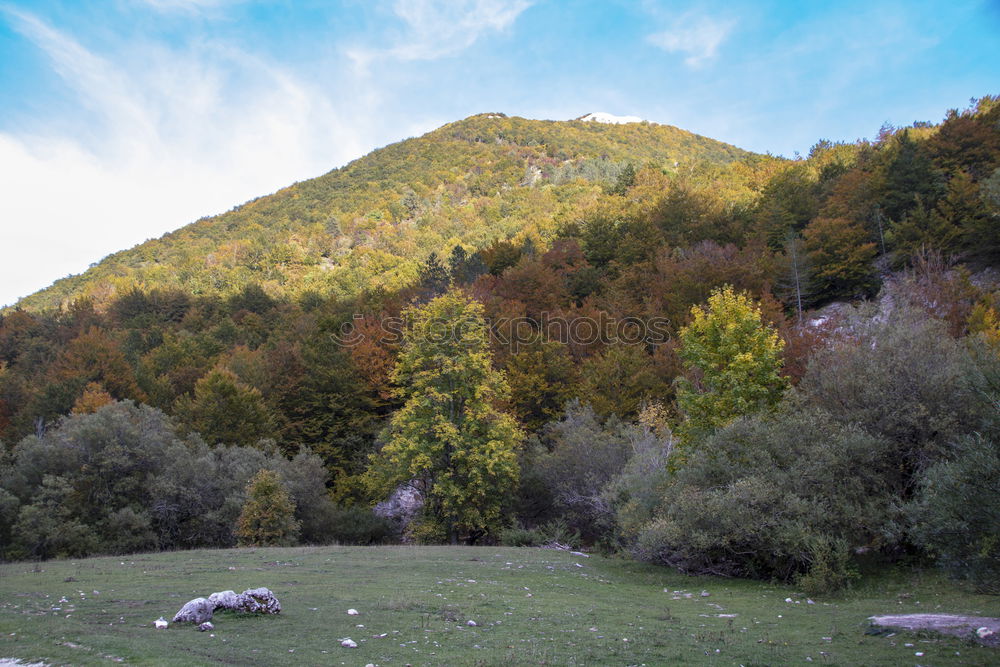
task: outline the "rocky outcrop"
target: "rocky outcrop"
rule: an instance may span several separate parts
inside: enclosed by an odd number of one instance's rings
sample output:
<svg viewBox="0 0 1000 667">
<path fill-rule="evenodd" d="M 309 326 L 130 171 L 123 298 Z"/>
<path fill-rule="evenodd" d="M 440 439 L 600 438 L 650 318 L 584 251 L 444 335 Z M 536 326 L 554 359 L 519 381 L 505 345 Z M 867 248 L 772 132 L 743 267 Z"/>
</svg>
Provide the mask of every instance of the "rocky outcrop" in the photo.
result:
<svg viewBox="0 0 1000 667">
<path fill-rule="evenodd" d="M 914 631 L 931 631 L 978 641 L 982 643 L 995 646 L 1000 645 L 1000 618 L 944 614 L 909 614 L 907 615 L 897 615 L 875 616 L 869 618 L 873 626 Z"/>
<path fill-rule="evenodd" d="M 214 593 L 207 598 L 200 597 L 192 600 L 185 604 L 173 618 L 173 622 L 191 622 L 199 626 L 212 620 L 214 612 L 221 610 L 252 614 L 278 614 L 281 610 L 280 602 L 269 589 L 261 587 L 253 589 L 248 589 L 242 593 L 238 594 L 230 590 Z"/>
</svg>

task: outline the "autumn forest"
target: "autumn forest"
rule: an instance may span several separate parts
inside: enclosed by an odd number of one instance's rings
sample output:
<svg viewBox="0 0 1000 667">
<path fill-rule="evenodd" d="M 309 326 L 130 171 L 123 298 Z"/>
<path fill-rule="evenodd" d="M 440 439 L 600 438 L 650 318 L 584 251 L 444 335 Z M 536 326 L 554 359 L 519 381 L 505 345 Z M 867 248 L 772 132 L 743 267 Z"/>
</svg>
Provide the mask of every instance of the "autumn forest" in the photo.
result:
<svg viewBox="0 0 1000 667">
<path fill-rule="evenodd" d="M 797 581 L 808 591 L 840 590 L 868 563 L 933 562 L 980 591 L 1000 593 L 1000 421 L 1000 98 L 985 97 L 939 121 L 883 128 L 874 141 L 816 143 L 807 156 L 790 159 L 752 153 L 666 125 L 539 121 L 483 113 L 383 148 L 338 169 L 110 256 L 0 312 L 0 558 L 22 559 L 243 544 L 385 543 L 572 544 L 702 573 Z"/>
</svg>

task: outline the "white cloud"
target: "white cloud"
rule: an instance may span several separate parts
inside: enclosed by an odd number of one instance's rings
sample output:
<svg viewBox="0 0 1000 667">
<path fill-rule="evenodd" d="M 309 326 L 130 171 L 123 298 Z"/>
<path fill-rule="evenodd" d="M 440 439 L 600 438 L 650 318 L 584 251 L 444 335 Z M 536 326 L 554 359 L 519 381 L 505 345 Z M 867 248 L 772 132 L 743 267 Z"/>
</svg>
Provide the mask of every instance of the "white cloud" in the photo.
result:
<svg viewBox="0 0 1000 667">
<path fill-rule="evenodd" d="M 0 132 L 0 182 L 5 186 L 0 200 L 0 245 L 7 251 L 0 267 L 0 305 L 11 302 L 70 273 L 78 273 L 103 256 L 302 179 L 316 176 L 366 152 L 377 141 L 372 110 L 379 100 L 377 91 L 352 86 L 349 80 L 323 88 L 300 79 L 293 72 L 230 47 L 203 43 L 191 50 L 144 44 L 140 49 L 109 57 L 94 52 L 35 16 L 7 11 L 11 24 L 45 53 L 83 110 L 76 123 L 38 126 L 31 131 Z"/>
<path fill-rule="evenodd" d="M 687 54 L 684 63 L 691 67 L 699 67 L 716 56 L 719 48 L 733 30 L 735 22 L 731 20 L 721 20 L 707 16 L 687 13 L 674 20 L 673 24 L 665 31 L 653 34 L 647 38 L 650 43 L 669 52 Z"/>
<path fill-rule="evenodd" d="M 502 31 L 512 25 L 519 15 L 533 4 L 533 0 L 396 0 L 392 11 L 405 26 L 405 30 L 393 46 L 382 49 L 363 47 L 350 50 L 349 55 L 357 63 L 363 67 L 373 60 L 385 58 L 407 61 L 431 60 L 459 53 L 473 44 L 485 34 L 491 31 Z"/>
<path fill-rule="evenodd" d="M 136 0 L 140 3 L 151 7 L 157 10 L 165 12 L 180 12 L 184 13 L 195 14 L 214 9 L 239 0 Z"/>
</svg>

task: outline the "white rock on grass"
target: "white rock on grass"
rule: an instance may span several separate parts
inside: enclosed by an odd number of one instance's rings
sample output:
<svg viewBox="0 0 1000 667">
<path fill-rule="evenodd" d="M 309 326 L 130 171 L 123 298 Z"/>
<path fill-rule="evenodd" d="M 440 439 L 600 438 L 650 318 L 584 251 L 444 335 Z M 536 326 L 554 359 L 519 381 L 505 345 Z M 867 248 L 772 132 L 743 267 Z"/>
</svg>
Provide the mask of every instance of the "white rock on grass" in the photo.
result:
<svg viewBox="0 0 1000 667">
<path fill-rule="evenodd" d="M 254 589 L 248 589 L 239 595 L 232 591 L 225 591 L 214 593 L 208 598 L 195 598 L 184 605 L 173 618 L 173 622 L 191 622 L 198 625 L 212 620 L 214 612 L 220 609 L 244 613 L 273 614 L 280 613 L 281 607 L 280 602 L 269 589 L 263 587 Z"/>
<path fill-rule="evenodd" d="M 154 622 L 154 627 L 157 629 L 166 629 L 169 624 L 162 616 L 155 621 Z"/>
<path fill-rule="evenodd" d="M 212 619 L 214 609 L 214 605 L 206 598 L 200 597 L 192 600 L 185 604 L 177 613 L 173 618 L 173 622 L 190 622 L 196 624 L 200 624 Z"/>
<path fill-rule="evenodd" d="M 359 613 L 356 609 L 352 608 L 351 608 L 347 610 L 347 614 L 352 616 L 359 615 Z"/>
<path fill-rule="evenodd" d="M 341 646 L 348 648 L 357 648 L 357 643 L 350 638 L 345 638 L 341 640 Z"/>
<path fill-rule="evenodd" d="M 234 591 L 230 590 L 217 592 L 210 595 L 208 599 L 213 605 L 213 609 L 217 610 L 221 608 L 228 609 L 235 609 L 238 603 L 238 596 Z"/>
<path fill-rule="evenodd" d="M 278 614 L 281 610 L 280 602 L 268 588 L 262 587 L 254 589 L 248 589 L 238 596 L 238 601 L 236 611 L 247 613 Z"/>
<path fill-rule="evenodd" d="M 473 620 L 468 620 L 466 625 L 470 627 L 477 627 L 478 624 Z"/>
<path fill-rule="evenodd" d="M 214 629 L 214 625 L 210 622 L 204 622 L 198 626 L 198 630 L 202 632 L 210 631 Z"/>
</svg>

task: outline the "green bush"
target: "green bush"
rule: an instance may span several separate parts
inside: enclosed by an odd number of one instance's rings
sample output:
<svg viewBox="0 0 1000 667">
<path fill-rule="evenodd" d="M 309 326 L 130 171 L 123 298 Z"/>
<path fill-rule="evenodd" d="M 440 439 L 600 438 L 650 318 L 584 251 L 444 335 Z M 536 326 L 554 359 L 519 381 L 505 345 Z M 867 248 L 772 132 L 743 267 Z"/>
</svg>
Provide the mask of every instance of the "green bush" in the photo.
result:
<svg viewBox="0 0 1000 667">
<path fill-rule="evenodd" d="M 977 592 L 1000 594 L 1000 447 L 994 439 L 977 434 L 958 440 L 953 458 L 938 463 L 930 468 L 921 482 L 919 494 L 909 508 L 915 539 L 934 556 L 945 570 L 957 579 L 968 581 Z"/>
<path fill-rule="evenodd" d="M 32 503 L 21 507 L 17 520 L 13 528 L 14 539 L 11 551 L 14 558 L 31 559 L 46 559 L 56 557 L 75 557 L 89 555 L 98 545 L 98 539 L 93 530 L 73 516 L 74 497 L 72 486 L 63 478 L 46 474 Z"/>
<path fill-rule="evenodd" d="M 196 434 L 180 439 L 170 418 L 155 408 L 124 401 L 105 405 L 92 414 L 67 416 L 40 436 L 25 437 L 0 464 L 0 547 L 7 558 L 42 558 L 164 549 L 234 546 L 234 527 L 245 503 L 248 483 L 261 469 L 275 470 L 295 507 L 295 520 L 302 523 L 301 537 L 310 543 L 322 543 L 338 539 L 330 527 L 338 524 L 326 486 L 329 473 L 318 456 L 304 448 L 291 460 L 284 457 L 274 443 L 263 442 L 254 447 L 208 447 Z M 367 529 L 382 540 L 379 527 Z"/>
<path fill-rule="evenodd" d="M 398 539 L 393 523 L 389 520 L 374 513 L 369 506 L 337 506 L 331 503 L 328 509 L 324 511 L 321 526 L 317 532 L 321 537 L 321 544 L 333 543 L 357 545 L 371 545 L 391 543 Z"/>
<path fill-rule="evenodd" d="M 812 595 L 830 594 L 845 588 L 859 575 L 852 562 L 848 545 L 844 540 L 816 538 L 812 542 L 809 552 L 809 562 L 807 571 L 798 575 L 795 580 L 805 593 Z"/>
<path fill-rule="evenodd" d="M 894 519 L 893 499 L 882 484 L 891 461 L 885 455 L 888 444 L 855 428 L 840 426 L 826 414 L 787 402 L 782 411 L 772 417 L 743 418 L 721 429 L 695 449 L 687 463 L 665 481 L 663 501 L 654 518 L 640 529 L 632 549 L 639 559 L 665 564 L 689 573 L 791 580 L 802 575 L 811 587 L 830 589 L 843 585 L 849 578 L 849 561 L 842 557 L 850 548 L 877 545 L 886 523 Z"/>
<path fill-rule="evenodd" d="M 533 516 L 520 516 L 521 522 L 531 525 L 562 520 L 570 534 L 576 534 L 584 543 L 593 544 L 611 540 L 615 530 L 615 517 L 604 491 L 606 485 L 622 470 L 632 453 L 634 440 L 641 436 L 642 429 L 622 422 L 614 416 L 602 424 L 591 407 L 572 400 L 560 420 L 549 424 L 544 428 L 537 444 L 523 463 L 522 478 L 522 498 L 527 492 L 536 503 L 521 501 L 520 509 L 531 508 Z"/>
<path fill-rule="evenodd" d="M 514 547 L 535 547 L 543 545 L 546 539 L 541 530 L 537 528 L 526 528 L 519 526 L 505 528 L 500 534 L 500 542 L 503 546 Z"/>
<path fill-rule="evenodd" d="M 581 537 L 579 532 L 571 527 L 565 520 L 555 519 L 535 528 L 527 528 L 520 526 L 507 528 L 501 532 L 500 541 L 504 546 L 511 546 L 534 547 L 558 544 L 562 546 L 579 547 L 581 543 Z"/>
<path fill-rule="evenodd" d="M 827 412 L 842 424 L 854 424 L 892 444 L 896 461 L 895 473 L 884 480 L 900 494 L 908 493 L 922 470 L 937 460 L 955 438 L 976 428 L 989 408 L 975 389 L 968 368 L 968 355 L 950 335 L 945 323 L 928 317 L 925 311 L 904 302 L 900 296 L 888 314 L 865 307 L 852 312 L 842 324 L 846 334 L 812 356 L 798 389 L 808 403 Z"/>
</svg>

